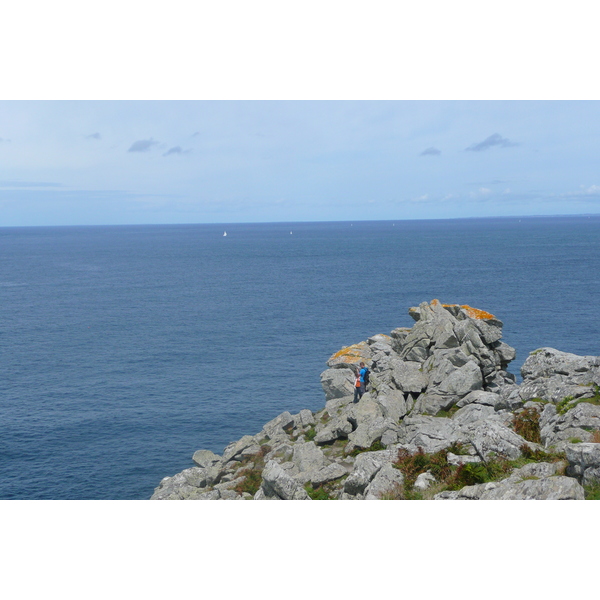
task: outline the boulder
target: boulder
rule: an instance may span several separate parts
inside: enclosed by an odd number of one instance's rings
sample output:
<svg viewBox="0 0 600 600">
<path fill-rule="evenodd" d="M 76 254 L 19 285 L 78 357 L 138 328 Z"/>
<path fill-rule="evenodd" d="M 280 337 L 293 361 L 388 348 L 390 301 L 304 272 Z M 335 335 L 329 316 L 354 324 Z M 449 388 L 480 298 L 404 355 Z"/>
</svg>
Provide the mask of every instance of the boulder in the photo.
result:
<svg viewBox="0 0 600 600">
<path fill-rule="evenodd" d="M 327 422 L 318 432 L 314 439 L 315 443 L 320 444 L 324 444 L 333 442 L 338 439 L 347 439 L 349 434 L 353 431 L 353 425 L 348 419 L 346 415 L 342 415 Z"/>
<path fill-rule="evenodd" d="M 321 469 L 324 465 L 326 460 L 322 450 L 316 446 L 316 444 L 312 441 L 302 443 L 298 443 L 294 445 L 293 450 L 292 462 L 297 466 L 299 472 L 313 471 Z"/>
<path fill-rule="evenodd" d="M 576 438 L 584 442 L 590 442 L 594 431 L 600 430 L 600 406 L 585 402 L 581 402 L 563 414 L 558 414 L 555 407 L 550 404 L 546 405 L 540 418 L 540 437 L 545 447 L 554 447 L 561 450 L 572 439 Z"/>
<path fill-rule="evenodd" d="M 583 487 L 574 479 L 570 477 L 560 476 L 556 476 L 537 480 L 524 480 L 519 483 L 501 486 L 486 491 L 481 498 L 483 500 L 585 500 Z"/>
<path fill-rule="evenodd" d="M 565 450 L 566 457 L 569 464 L 566 471 L 568 475 L 575 477 L 585 485 L 595 485 L 600 484 L 600 443 L 579 443 L 566 445 Z"/>
<path fill-rule="evenodd" d="M 531 380 L 561 375 L 566 376 L 576 383 L 588 384 L 595 381 L 594 379 L 600 372 L 600 357 L 592 356 L 580 356 L 566 352 L 562 352 L 552 348 L 546 347 L 531 352 L 521 368 L 521 374 L 524 380 Z"/>
<path fill-rule="evenodd" d="M 448 418 L 435 417 L 423 415 L 417 415 L 405 418 L 399 429 L 399 440 L 402 444 L 409 445 L 420 448 L 426 453 L 434 453 L 450 446 L 455 442 L 460 441 L 459 429 L 456 423 L 452 420 Z"/>
<path fill-rule="evenodd" d="M 193 462 L 200 468 L 206 468 L 211 466 L 221 461 L 221 457 L 209 450 L 202 449 L 195 452 L 192 458 Z"/>
<path fill-rule="evenodd" d="M 492 453 L 503 456 L 510 459 L 515 459 L 521 456 L 521 449 L 524 445 L 533 448 L 537 448 L 538 446 L 529 442 L 512 430 L 498 422 L 486 420 L 487 421 L 478 421 L 461 429 L 461 435 L 467 438 L 476 450 L 477 454 L 481 457 L 485 459 Z"/>
<path fill-rule="evenodd" d="M 429 472 L 424 472 L 419 474 L 416 479 L 413 487 L 418 490 L 422 491 L 427 489 L 437 481 L 433 475 Z"/>
<path fill-rule="evenodd" d="M 514 471 L 509 477 L 497 482 L 492 482 L 465 487 L 456 492 L 444 492 L 436 495 L 433 499 L 486 500 L 584 500 L 584 490 L 575 479 L 555 474 L 563 465 L 559 463 L 530 463 L 521 468 Z"/>
<path fill-rule="evenodd" d="M 255 445 L 255 440 L 254 436 L 249 435 L 245 435 L 239 440 L 235 442 L 230 443 L 225 449 L 223 453 L 223 464 L 233 459 L 239 455 L 242 451 L 251 446 Z"/>
<path fill-rule="evenodd" d="M 494 407 L 494 408 L 503 400 L 499 394 L 487 391 L 480 390 L 476 390 L 469 393 L 458 401 L 456 404 L 457 407 L 461 408 L 469 404 L 476 404 Z"/>
<path fill-rule="evenodd" d="M 360 362 L 364 362 L 368 367 L 371 362 L 372 352 L 368 342 L 361 342 L 344 348 L 343 348 L 330 357 L 327 362 L 327 366 L 330 368 L 346 368 L 353 369 L 358 368 Z"/>
<path fill-rule="evenodd" d="M 306 409 L 302 409 L 298 414 L 294 416 L 294 426 L 300 428 L 308 427 L 315 424 L 315 420 L 312 411 Z"/>
<path fill-rule="evenodd" d="M 263 433 L 270 439 L 280 438 L 286 436 L 285 428 L 287 428 L 294 425 L 294 417 L 287 411 L 285 411 L 264 425 L 261 433 Z M 249 435 L 244 437 L 250 437 Z"/>
<path fill-rule="evenodd" d="M 319 486 L 329 482 L 337 480 L 346 475 L 351 471 L 352 468 L 339 463 L 332 463 L 316 471 L 309 472 L 309 481 L 315 486 Z"/>
<path fill-rule="evenodd" d="M 380 441 L 384 433 L 394 427 L 395 423 L 383 417 L 379 417 L 373 420 L 360 422 L 355 430 L 348 435 L 348 443 L 345 448 L 346 452 L 352 452 L 355 448 L 366 449 L 371 447 L 375 441 Z"/>
<path fill-rule="evenodd" d="M 419 364 L 414 362 L 403 361 L 397 359 L 390 362 L 391 372 L 391 378 L 397 389 L 405 393 L 419 393 L 427 387 L 428 383 L 428 379 L 423 373 Z"/>
<path fill-rule="evenodd" d="M 477 421 L 489 419 L 498 419 L 496 412 L 492 406 L 478 404 L 472 403 L 465 406 L 452 415 L 452 420 L 460 426 L 468 425 Z"/>
<path fill-rule="evenodd" d="M 309 500 L 310 498 L 301 484 L 290 475 L 275 461 L 271 460 L 266 465 L 263 471 L 261 487 L 266 497 L 277 497 L 283 500 Z"/>
<path fill-rule="evenodd" d="M 397 469 L 390 463 L 385 463 L 379 470 L 365 489 L 364 500 L 378 500 L 383 498 L 381 497 L 387 495 L 392 499 L 400 493 L 404 482 L 404 477 L 401 471 Z"/>
<path fill-rule="evenodd" d="M 397 447 L 381 451 L 367 452 L 362 453 L 357 456 L 352 471 L 344 483 L 344 492 L 355 497 L 358 494 L 362 494 L 378 472 L 387 463 L 391 463 L 397 459 L 398 453 Z"/>
<path fill-rule="evenodd" d="M 187 499 L 201 492 L 207 491 L 199 489 L 206 487 L 207 483 L 206 469 L 195 467 L 191 467 L 171 477 L 167 477 L 163 478 L 150 499 L 154 500 Z"/>
<path fill-rule="evenodd" d="M 323 372 L 320 377 L 321 385 L 325 394 L 326 401 L 347 396 L 353 397 L 354 391 L 354 377 L 352 371 L 349 369 L 330 368 Z"/>
</svg>

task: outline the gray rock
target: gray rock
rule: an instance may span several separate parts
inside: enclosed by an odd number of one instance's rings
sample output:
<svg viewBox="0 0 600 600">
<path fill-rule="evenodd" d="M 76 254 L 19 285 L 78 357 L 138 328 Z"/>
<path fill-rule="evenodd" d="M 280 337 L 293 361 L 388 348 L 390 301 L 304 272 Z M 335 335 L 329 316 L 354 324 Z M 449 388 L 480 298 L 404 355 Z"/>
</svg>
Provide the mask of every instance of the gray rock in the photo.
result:
<svg viewBox="0 0 600 600">
<path fill-rule="evenodd" d="M 390 335 L 391 339 L 391 345 L 394 351 L 398 353 L 401 353 L 404 346 L 404 341 L 407 336 L 410 332 L 412 328 L 400 327 L 393 330 Z"/>
<path fill-rule="evenodd" d="M 457 424 L 453 420 L 446 418 L 434 417 L 423 415 L 406 417 L 400 426 L 399 439 L 402 444 L 406 444 L 422 448 L 425 453 L 434 453 L 450 446 L 455 442 L 461 441 Z"/>
<path fill-rule="evenodd" d="M 561 415 L 556 413 L 556 409 L 551 405 L 546 405 L 540 419 L 540 434 L 542 442 L 546 447 L 552 446 L 558 449 L 563 448 L 570 439 L 577 438 L 584 442 L 591 442 L 593 430 L 600 430 L 600 406 L 585 402 L 581 402 L 572 409 Z"/>
<path fill-rule="evenodd" d="M 427 472 L 422 472 L 424 473 L 419 474 L 416 479 L 413 487 L 418 490 L 422 491 L 428 489 L 432 485 L 438 481 L 435 478 L 431 473 Z"/>
<path fill-rule="evenodd" d="M 321 469 L 325 463 L 325 456 L 320 448 L 319 449 L 313 441 L 295 444 L 293 448 L 293 454 L 292 461 L 298 468 L 299 472 L 313 471 Z"/>
<path fill-rule="evenodd" d="M 344 348 L 332 355 L 327 362 L 327 366 L 330 368 L 335 368 L 354 369 L 358 367 L 361 361 L 366 363 L 364 364 L 370 365 L 372 354 L 371 348 L 368 343 L 364 341 Z"/>
<path fill-rule="evenodd" d="M 428 379 L 422 372 L 418 363 L 400 360 L 396 360 L 391 361 L 391 378 L 397 389 L 406 393 L 419 393 L 427 387 L 428 383 Z"/>
<path fill-rule="evenodd" d="M 458 466 L 463 464 L 472 463 L 476 463 L 481 462 L 481 458 L 479 456 L 463 455 L 456 455 L 448 451 L 447 456 L 447 461 L 449 464 Z"/>
<path fill-rule="evenodd" d="M 256 444 L 252 444 L 254 445 L 249 446 L 243 450 L 242 451 L 238 456 L 242 459 L 254 456 L 260 453 L 261 453 L 262 449 L 260 445 Z"/>
<path fill-rule="evenodd" d="M 463 366 L 456 369 L 436 387 L 441 394 L 456 396 L 457 400 L 465 396 L 470 392 L 481 389 L 483 385 L 481 370 L 475 362 L 469 361 Z"/>
<path fill-rule="evenodd" d="M 354 377 L 351 369 L 330 368 L 323 372 L 320 377 L 321 384 L 327 401 L 337 398 L 348 396 L 352 397 L 354 390 Z"/>
<path fill-rule="evenodd" d="M 596 484 L 600 484 L 600 443 L 580 443 L 578 444 L 570 444 L 566 445 L 565 450 L 566 457 L 569 464 L 567 468 L 567 474 L 575 477 L 585 485 Z"/>
<path fill-rule="evenodd" d="M 515 459 L 521 456 L 521 448 L 525 445 L 529 447 L 538 447 L 528 442 L 514 431 L 496 421 L 479 421 L 462 429 L 463 434 L 467 437 L 476 450 L 479 456 L 486 458 L 492 453 L 504 456 L 510 459 Z"/>
<path fill-rule="evenodd" d="M 349 434 L 353 431 L 353 425 L 348 421 L 347 416 L 343 415 L 333 419 L 326 424 L 317 434 L 313 440 L 318 444 L 323 444 L 332 442 L 338 439 L 347 439 Z"/>
<path fill-rule="evenodd" d="M 313 412 L 307 409 L 303 409 L 297 414 L 299 415 L 294 416 L 294 423 L 295 427 L 305 427 L 316 424 L 315 423 Z"/>
<path fill-rule="evenodd" d="M 401 391 L 388 388 L 385 388 L 374 397 L 375 402 L 380 406 L 382 415 L 384 418 L 394 423 L 396 423 L 408 413 L 408 405 L 406 401 L 405 396 Z"/>
<path fill-rule="evenodd" d="M 211 491 L 200 492 L 183 499 L 196 500 L 217 500 L 221 499 L 220 491 L 216 490 L 209 490 Z"/>
<path fill-rule="evenodd" d="M 585 500 L 583 487 L 574 479 L 570 477 L 560 476 L 555 476 L 537 480 L 527 480 L 511 485 L 499 486 L 494 489 L 488 490 L 481 496 L 481 500 Z"/>
<path fill-rule="evenodd" d="M 288 441 L 275 443 L 271 451 L 265 455 L 265 461 L 275 461 L 281 464 L 282 463 L 292 460 L 294 450 L 294 446 Z"/>
<path fill-rule="evenodd" d="M 223 453 L 223 463 L 225 463 L 236 457 L 239 454 L 245 449 L 255 444 L 254 436 L 249 435 L 245 435 L 239 440 L 235 442 L 230 443 L 225 449 Z"/>
<path fill-rule="evenodd" d="M 501 396 L 496 393 L 480 390 L 476 390 L 469 393 L 458 401 L 455 405 L 461 408 L 469 404 L 476 404 L 494 407 L 502 400 Z"/>
<path fill-rule="evenodd" d="M 364 500 L 379 500 L 386 494 L 391 496 L 400 495 L 404 481 L 404 477 L 401 471 L 397 469 L 390 463 L 385 463 L 375 475 L 365 490 Z"/>
<path fill-rule="evenodd" d="M 193 462 L 200 468 L 206 468 L 211 466 L 221 461 L 221 457 L 208 450 L 201 449 L 195 452 L 192 458 Z"/>
<path fill-rule="evenodd" d="M 562 465 L 558 463 L 530 463 L 521 468 L 514 471 L 509 477 L 497 482 L 492 482 L 465 487 L 457 492 L 444 492 L 436 495 L 433 499 L 486 500 L 550 500 L 573 499 L 584 499 L 584 491 L 574 478 L 555 475 Z"/>
<path fill-rule="evenodd" d="M 345 466 L 338 463 L 332 463 L 316 471 L 310 472 L 309 481 L 315 486 L 319 486 L 338 479 L 346 475 L 351 471 L 351 467 Z"/>
<path fill-rule="evenodd" d="M 214 495 L 206 496 L 207 491 L 207 487 L 212 486 L 213 482 L 217 481 L 223 472 L 219 467 L 214 466 L 204 469 L 197 467 L 188 468 L 172 477 L 167 477 L 162 480 L 152 496 L 151 500 L 168 500 L 175 499 L 179 500 L 198 499 L 213 499 Z M 218 499 L 218 495 L 214 499 Z"/>
<path fill-rule="evenodd" d="M 294 425 L 294 417 L 287 411 L 285 411 L 264 425 L 262 430 L 267 437 L 271 439 L 286 436 L 285 428 Z"/>
<path fill-rule="evenodd" d="M 480 420 L 493 419 L 497 419 L 496 411 L 490 406 L 472 403 L 460 409 L 452 416 L 452 420 L 460 426 L 462 426 L 470 424 Z"/>
<path fill-rule="evenodd" d="M 334 417 L 343 414 L 345 409 L 350 407 L 353 403 L 353 395 L 351 396 L 345 396 L 333 399 L 326 401 L 325 406 L 325 411 L 330 417 Z M 315 416 L 315 418 L 322 413 L 317 413 Z"/>
<path fill-rule="evenodd" d="M 545 347 L 532 352 L 526 360 L 521 369 L 523 379 L 532 379 L 547 378 L 556 375 L 564 375 L 576 380 L 576 383 L 581 383 L 588 384 L 592 382 L 600 369 L 600 357 L 594 356 L 580 356 L 573 354 L 559 351 L 552 348 Z"/>
<path fill-rule="evenodd" d="M 384 464 L 394 462 L 397 458 L 398 452 L 395 448 L 381 451 L 369 452 L 362 453 L 357 456 L 352 471 L 344 483 L 344 492 L 351 495 L 362 494 Z"/>
<path fill-rule="evenodd" d="M 300 483 L 291 476 L 275 461 L 271 460 L 266 465 L 262 474 L 263 479 L 261 486 L 264 492 L 265 496 L 276 496 L 283 500 L 309 500 L 310 498 Z"/>
<path fill-rule="evenodd" d="M 364 449 L 370 448 L 375 441 L 380 441 L 384 433 L 395 424 L 381 416 L 371 421 L 364 421 L 359 423 L 357 429 L 348 435 L 349 442 L 346 447 L 346 452 L 350 452 L 357 448 Z"/>
</svg>

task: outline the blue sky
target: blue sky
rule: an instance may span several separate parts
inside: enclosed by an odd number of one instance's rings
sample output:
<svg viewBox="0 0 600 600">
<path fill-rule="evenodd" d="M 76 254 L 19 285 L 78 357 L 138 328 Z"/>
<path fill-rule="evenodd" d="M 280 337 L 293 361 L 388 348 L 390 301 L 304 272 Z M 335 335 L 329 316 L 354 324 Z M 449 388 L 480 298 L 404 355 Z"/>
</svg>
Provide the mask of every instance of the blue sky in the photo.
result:
<svg viewBox="0 0 600 600">
<path fill-rule="evenodd" d="M 600 213 L 600 103 L 596 101 L 0 101 L 0 226 L 47 225 L 239 222 L 449 218 L 489 216 Z"/>
</svg>

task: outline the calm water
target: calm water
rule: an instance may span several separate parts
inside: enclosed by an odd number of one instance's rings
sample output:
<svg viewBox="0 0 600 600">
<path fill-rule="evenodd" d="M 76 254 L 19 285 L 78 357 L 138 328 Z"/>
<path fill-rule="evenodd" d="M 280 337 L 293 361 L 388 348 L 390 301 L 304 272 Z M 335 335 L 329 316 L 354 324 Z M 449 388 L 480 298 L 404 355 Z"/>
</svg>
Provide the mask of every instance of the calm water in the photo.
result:
<svg viewBox="0 0 600 600">
<path fill-rule="evenodd" d="M 220 453 L 228 442 L 259 431 L 264 423 L 284 410 L 319 409 L 325 401 L 318 379 L 328 357 L 341 347 L 400 326 L 413 326 L 407 308 L 435 298 L 485 309 L 504 321 L 504 341 L 518 349 L 511 371 L 516 374 L 529 351 L 544 345 L 579 354 L 600 354 L 597 308 L 600 295 L 600 217 L 574 217 L 344 223 L 33 228 L 0 228 L 0 353 L 0 499 L 148 499 L 162 478 L 192 466 L 192 452 L 203 447 Z"/>
</svg>

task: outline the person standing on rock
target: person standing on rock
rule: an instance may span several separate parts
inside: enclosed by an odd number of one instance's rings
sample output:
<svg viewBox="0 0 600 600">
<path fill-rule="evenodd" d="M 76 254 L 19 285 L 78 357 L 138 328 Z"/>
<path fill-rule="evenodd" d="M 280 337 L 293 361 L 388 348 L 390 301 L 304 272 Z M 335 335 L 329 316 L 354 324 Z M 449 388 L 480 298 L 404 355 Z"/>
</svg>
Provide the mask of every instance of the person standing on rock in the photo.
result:
<svg viewBox="0 0 600 600">
<path fill-rule="evenodd" d="M 359 374 L 361 386 L 360 387 L 360 398 L 364 394 L 366 390 L 366 386 L 369 380 L 368 369 L 363 361 L 360 364 L 360 369 Z"/>
<path fill-rule="evenodd" d="M 355 380 L 354 385 L 354 398 L 353 402 L 356 403 L 359 401 L 362 396 L 363 392 L 361 381 L 360 373 L 358 369 L 354 369 Z"/>
</svg>

